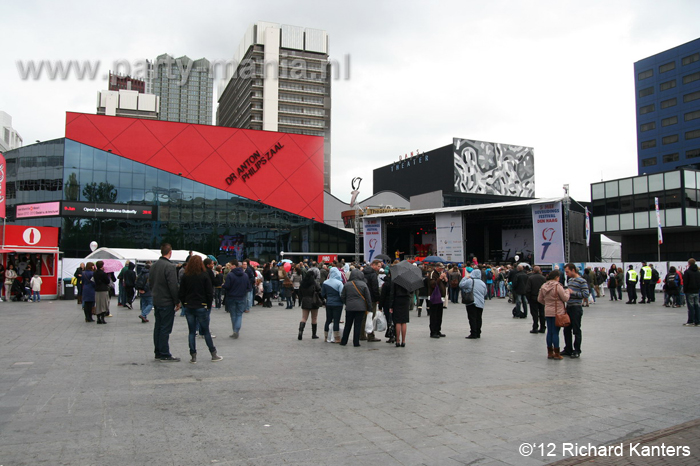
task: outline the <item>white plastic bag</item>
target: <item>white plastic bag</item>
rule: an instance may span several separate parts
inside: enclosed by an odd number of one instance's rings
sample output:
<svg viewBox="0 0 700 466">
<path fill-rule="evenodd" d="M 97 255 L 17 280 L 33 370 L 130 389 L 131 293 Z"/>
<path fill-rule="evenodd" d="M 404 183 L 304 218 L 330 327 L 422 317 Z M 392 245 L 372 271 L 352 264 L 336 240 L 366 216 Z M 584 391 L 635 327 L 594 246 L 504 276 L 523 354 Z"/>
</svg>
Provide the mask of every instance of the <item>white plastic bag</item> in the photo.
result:
<svg viewBox="0 0 700 466">
<path fill-rule="evenodd" d="M 335 338 L 332 330 L 333 326 L 331 325 L 329 328 L 328 336 L 326 341 L 329 343 L 331 343 L 335 342 Z"/>
<path fill-rule="evenodd" d="M 375 327 L 375 331 L 380 332 L 385 332 L 387 328 L 387 321 L 385 316 L 383 312 L 382 311 L 378 311 L 375 318 L 375 322 L 374 327 Z"/>
<path fill-rule="evenodd" d="M 367 317 L 365 327 L 365 333 L 373 333 L 374 329 L 374 319 L 369 317 L 372 314 L 368 314 Z"/>
</svg>

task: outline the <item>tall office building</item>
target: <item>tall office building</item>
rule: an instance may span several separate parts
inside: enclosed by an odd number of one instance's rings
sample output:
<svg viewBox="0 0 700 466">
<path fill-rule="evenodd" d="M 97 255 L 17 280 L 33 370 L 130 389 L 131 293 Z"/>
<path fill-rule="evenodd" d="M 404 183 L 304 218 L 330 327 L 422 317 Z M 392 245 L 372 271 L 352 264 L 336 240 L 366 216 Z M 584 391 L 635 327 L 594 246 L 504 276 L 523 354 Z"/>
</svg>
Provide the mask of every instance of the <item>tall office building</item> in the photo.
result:
<svg viewBox="0 0 700 466">
<path fill-rule="evenodd" d="M 330 192 L 331 152 L 331 126 L 330 122 L 331 106 L 331 68 L 328 52 L 328 33 L 322 30 L 264 22 L 257 22 L 248 28 L 234 58 L 236 69 L 220 83 L 217 113 L 217 125 L 222 126 L 320 136 L 324 136 L 324 189 Z"/>
<path fill-rule="evenodd" d="M 637 120 L 638 175 L 663 172 L 681 167 L 700 169 L 700 38 L 641 60 L 634 64 Z"/>
<path fill-rule="evenodd" d="M 210 72 L 210 61 L 204 58 L 192 61 L 188 56 L 183 56 L 176 59 L 167 54 L 158 56 L 154 65 L 153 93 L 160 97 L 159 119 L 166 121 L 212 125 L 213 90 L 213 76 Z"/>
<path fill-rule="evenodd" d="M 4 111 L 0 111 L 0 153 L 21 147 L 23 144 L 23 139 L 12 126 L 12 117 Z"/>
</svg>

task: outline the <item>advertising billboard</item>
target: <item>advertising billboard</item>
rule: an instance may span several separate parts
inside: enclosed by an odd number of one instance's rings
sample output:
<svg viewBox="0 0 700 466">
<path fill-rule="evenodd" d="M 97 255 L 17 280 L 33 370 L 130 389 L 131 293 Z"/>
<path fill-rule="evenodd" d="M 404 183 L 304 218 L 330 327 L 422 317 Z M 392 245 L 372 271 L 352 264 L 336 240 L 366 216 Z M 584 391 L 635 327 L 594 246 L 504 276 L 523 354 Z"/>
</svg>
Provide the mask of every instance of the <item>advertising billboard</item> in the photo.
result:
<svg viewBox="0 0 700 466">
<path fill-rule="evenodd" d="M 363 218 L 364 246 L 364 259 L 366 262 L 370 262 L 378 255 L 383 253 L 382 246 L 382 225 L 380 219 L 369 219 Z"/>
<path fill-rule="evenodd" d="M 67 112 L 66 121 L 66 138 L 216 188 L 308 218 L 324 222 L 324 137 L 203 125 Z"/>
<path fill-rule="evenodd" d="M 530 147 L 518 146 L 465 139 L 453 138 L 454 162 L 454 192 L 461 193 L 485 194 L 524 197 L 535 198 L 534 159 L 534 150 Z"/>
<path fill-rule="evenodd" d="M 150 206 L 94 203 L 71 201 L 62 201 L 61 216 L 95 218 L 126 219 L 132 219 L 153 220 L 156 207 Z"/>
<path fill-rule="evenodd" d="M 449 262 L 464 262 L 464 244 L 461 212 L 450 212 L 446 213 L 435 213 L 436 229 L 437 255 Z"/>
<path fill-rule="evenodd" d="M 562 202 L 555 202 L 557 203 L 537 204 L 532 206 L 534 241 L 534 247 L 535 263 L 540 264 L 561 263 L 565 261 L 563 231 Z"/>
<path fill-rule="evenodd" d="M 59 216 L 61 211 L 60 202 L 49 202 L 47 203 L 16 205 L 16 219 L 52 216 Z"/>
</svg>

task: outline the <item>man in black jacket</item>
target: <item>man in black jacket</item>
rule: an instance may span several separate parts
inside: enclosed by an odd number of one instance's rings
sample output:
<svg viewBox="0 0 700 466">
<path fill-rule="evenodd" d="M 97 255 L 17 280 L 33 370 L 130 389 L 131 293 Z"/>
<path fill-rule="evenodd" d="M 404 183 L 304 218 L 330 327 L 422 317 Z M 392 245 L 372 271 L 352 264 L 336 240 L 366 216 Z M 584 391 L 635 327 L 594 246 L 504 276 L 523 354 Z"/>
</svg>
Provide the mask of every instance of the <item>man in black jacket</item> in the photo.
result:
<svg viewBox="0 0 700 466">
<path fill-rule="evenodd" d="M 538 301 L 539 290 L 546 281 L 546 277 L 542 274 L 539 266 L 535 266 L 533 269 L 533 273 L 528 276 L 526 287 L 526 295 L 530 305 L 530 311 L 533 322 L 533 327 L 530 333 L 545 333 L 545 322 L 544 305 Z"/>
<path fill-rule="evenodd" d="M 699 299 L 700 287 L 700 272 L 694 258 L 688 259 L 688 267 L 683 275 L 683 289 L 686 297 L 686 301 L 688 309 L 688 320 L 685 326 L 700 326 L 700 303 Z"/>
<path fill-rule="evenodd" d="M 163 362 L 177 362 L 181 359 L 172 356 L 169 349 L 169 337 L 172 331 L 176 311 L 180 308 L 178 278 L 175 265 L 169 261 L 172 254 L 172 246 L 165 242 L 161 247 L 161 257 L 152 265 L 149 276 L 149 284 L 153 297 L 155 323 L 154 328 L 154 350 L 156 359 Z"/>
<path fill-rule="evenodd" d="M 526 318 L 528 313 L 528 303 L 526 295 L 526 290 L 528 277 L 524 270 L 522 265 L 518 265 L 512 282 L 514 299 L 516 306 L 516 316 L 522 318 Z M 522 306 L 522 312 L 521 309 L 521 304 Z"/>
</svg>

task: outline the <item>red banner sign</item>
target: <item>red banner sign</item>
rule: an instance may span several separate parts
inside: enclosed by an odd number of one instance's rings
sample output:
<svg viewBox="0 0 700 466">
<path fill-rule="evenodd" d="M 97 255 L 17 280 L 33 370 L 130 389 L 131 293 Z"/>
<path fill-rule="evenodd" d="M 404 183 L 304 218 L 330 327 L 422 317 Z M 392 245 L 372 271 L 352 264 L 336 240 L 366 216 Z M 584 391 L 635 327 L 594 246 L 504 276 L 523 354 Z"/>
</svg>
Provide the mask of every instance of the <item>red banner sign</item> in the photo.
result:
<svg viewBox="0 0 700 466">
<path fill-rule="evenodd" d="M 316 262 L 323 263 L 330 263 L 334 261 L 337 261 L 339 255 L 335 254 L 331 254 L 333 255 L 319 255 L 318 257 L 318 261 Z"/>
<path fill-rule="evenodd" d="M 4 157 L 0 152 L 0 218 L 6 218 L 6 162 Z"/>
</svg>

